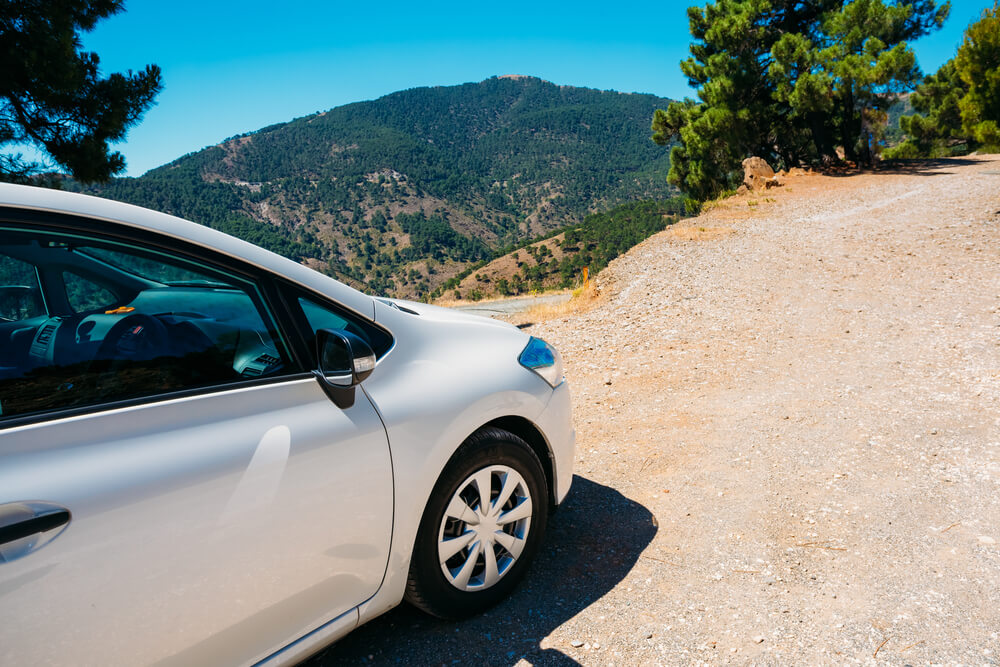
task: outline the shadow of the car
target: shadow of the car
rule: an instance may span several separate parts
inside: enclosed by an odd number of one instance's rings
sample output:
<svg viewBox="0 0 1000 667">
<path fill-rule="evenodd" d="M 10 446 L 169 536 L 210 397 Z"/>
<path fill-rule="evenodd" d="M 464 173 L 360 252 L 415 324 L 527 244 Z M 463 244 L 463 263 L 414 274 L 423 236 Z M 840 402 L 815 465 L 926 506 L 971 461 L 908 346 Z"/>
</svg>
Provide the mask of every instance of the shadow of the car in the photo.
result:
<svg viewBox="0 0 1000 667">
<path fill-rule="evenodd" d="M 544 637 L 607 593 L 629 573 L 658 530 L 653 515 L 643 506 L 628 499 L 616 491 L 576 475 L 569 498 L 551 520 L 543 548 L 525 580 L 509 599 L 482 615 L 463 622 L 445 622 L 427 616 L 405 604 L 353 632 L 333 646 L 304 663 L 302 667 L 321 667 L 344 664 L 450 664 L 513 665 L 523 658 L 535 665 L 573 665 L 577 662 L 555 648 L 542 649 L 539 644 Z"/>
</svg>

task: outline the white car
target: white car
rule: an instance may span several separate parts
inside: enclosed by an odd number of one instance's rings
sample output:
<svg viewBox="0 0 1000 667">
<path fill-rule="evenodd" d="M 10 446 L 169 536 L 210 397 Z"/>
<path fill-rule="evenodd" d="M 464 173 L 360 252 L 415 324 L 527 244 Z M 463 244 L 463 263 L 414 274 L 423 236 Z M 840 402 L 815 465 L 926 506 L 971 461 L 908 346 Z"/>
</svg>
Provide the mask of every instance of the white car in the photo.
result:
<svg viewBox="0 0 1000 667">
<path fill-rule="evenodd" d="M 550 510 L 564 499 L 571 485 L 574 442 L 568 390 L 558 354 L 544 342 L 504 323 L 421 304 L 370 297 L 292 261 L 206 227 L 141 208 L 82 195 L 0 184 L 0 665 L 201 665 L 284 664 L 302 659 L 405 599 L 432 614 L 453 619 L 481 611 L 503 598 L 524 574 L 541 541 Z"/>
</svg>

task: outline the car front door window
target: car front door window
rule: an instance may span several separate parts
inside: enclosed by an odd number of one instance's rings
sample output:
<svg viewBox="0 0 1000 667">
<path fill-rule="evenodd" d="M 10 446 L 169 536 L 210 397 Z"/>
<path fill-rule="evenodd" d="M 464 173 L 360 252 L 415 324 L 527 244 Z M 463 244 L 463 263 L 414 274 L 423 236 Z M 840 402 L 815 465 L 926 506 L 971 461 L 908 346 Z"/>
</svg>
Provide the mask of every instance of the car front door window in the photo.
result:
<svg viewBox="0 0 1000 667">
<path fill-rule="evenodd" d="M 23 345 L 12 345 L 0 376 L 0 419 L 142 398 L 245 381 L 288 372 L 293 364 L 256 287 L 248 280 L 179 257 L 132 244 L 112 243 L 76 235 L 51 234 L 28 230 L 0 229 L 0 256 L 7 258 L 2 266 L 8 294 L 7 319 L 38 317 L 29 333 L 24 326 L 8 334 Z M 62 284 L 62 292 L 49 299 L 63 308 L 40 312 L 39 281 L 29 282 L 35 272 L 42 276 L 41 290 Z"/>
</svg>

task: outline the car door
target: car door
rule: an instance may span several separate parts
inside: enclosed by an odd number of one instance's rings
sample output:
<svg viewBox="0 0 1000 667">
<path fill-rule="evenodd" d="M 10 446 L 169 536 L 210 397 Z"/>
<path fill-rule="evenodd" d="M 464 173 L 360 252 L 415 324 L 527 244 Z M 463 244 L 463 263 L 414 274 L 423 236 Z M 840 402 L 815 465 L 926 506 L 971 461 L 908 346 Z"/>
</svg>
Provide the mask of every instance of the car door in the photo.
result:
<svg viewBox="0 0 1000 667">
<path fill-rule="evenodd" d="M 337 409 L 308 372 L 310 363 L 279 299 L 274 299 L 269 277 L 232 260 L 157 238 L 122 239 L 120 233 L 77 219 L 41 226 L 0 218 L 0 278 L 6 266 L 35 268 L 46 309 L 21 348 L 7 356 L 0 382 L 0 664 L 136 665 L 141 664 L 215 665 L 251 663 L 334 618 L 350 624 L 354 608 L 377 591 L 386 568 L 392 519 L 392 483 L 388 444 L 379 416 L 362 391 L 350 409 Z"/>
</svg>

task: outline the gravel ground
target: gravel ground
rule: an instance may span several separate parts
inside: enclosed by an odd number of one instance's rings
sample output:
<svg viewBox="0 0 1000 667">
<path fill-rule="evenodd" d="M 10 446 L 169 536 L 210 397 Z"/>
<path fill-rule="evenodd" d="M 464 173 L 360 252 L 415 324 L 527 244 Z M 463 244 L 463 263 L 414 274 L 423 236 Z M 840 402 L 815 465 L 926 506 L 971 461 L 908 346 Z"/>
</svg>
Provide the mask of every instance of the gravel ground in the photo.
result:
<svg viewBox="0 0 1000 667">
<path fill-rule="evenodd" d="M 428 619 L 405 605 L 366 625 L 309 664 L 627 665 L 720 664 L 998 664 L 1000 660 L 1000 172 L 1000 156 L 982 156 L 860 176 L 801 176 L 780 189 L 727 200 L 712 211 L 653 237 L 614 262 L 597 280 L 603 295 L 594 309 L 528 327 L 561 349 L 573 391 L 578 442 L 577 476 L 571 497 L 554 517 L 543 554 L 514 598 L 481 617 L 457 625 Z"/>
</svg>

